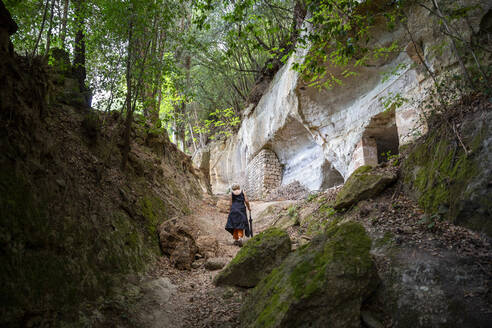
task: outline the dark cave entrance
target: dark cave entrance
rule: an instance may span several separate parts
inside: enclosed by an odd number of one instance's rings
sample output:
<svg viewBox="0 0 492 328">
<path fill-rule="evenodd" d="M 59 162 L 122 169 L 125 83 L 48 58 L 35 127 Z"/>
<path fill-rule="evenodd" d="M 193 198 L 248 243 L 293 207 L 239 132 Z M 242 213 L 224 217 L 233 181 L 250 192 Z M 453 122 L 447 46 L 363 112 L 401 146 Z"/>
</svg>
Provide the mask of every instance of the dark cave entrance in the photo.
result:
<svg viewBox="0 0 492 328">
<path fill-rule="evenodd" d="M 395 113 L 393 109 L 392 111 L 383 112 L 371 118 L 371 120 L 364 133 L 363 138 L 372 139 L 375 141 L 377 154 L 377 160 L 378 164 L 389 160 L 393 156 L 399 154 L 399 138 L 395 118 Z"/>
</svg>

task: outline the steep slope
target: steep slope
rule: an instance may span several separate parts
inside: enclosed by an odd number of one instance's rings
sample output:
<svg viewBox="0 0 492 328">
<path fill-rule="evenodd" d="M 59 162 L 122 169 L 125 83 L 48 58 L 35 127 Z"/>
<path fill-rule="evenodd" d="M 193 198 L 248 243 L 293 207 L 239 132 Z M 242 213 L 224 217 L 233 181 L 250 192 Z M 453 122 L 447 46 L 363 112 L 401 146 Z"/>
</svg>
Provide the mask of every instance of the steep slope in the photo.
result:
<svg viewBox="0 0 492 328">
<path fill-rule="evenodd" d="M 126 171 L 120 170 L 121 156 L 122 117 L 117 113 L 97 113 L 83 106 L 83 98 L 68 68 L 56 70 L 45 65 L 41 58 L 28 59 L 14 55 L 7 35 L 11 34 L 2 11 L 0 62 L 0 205 L 0 258 L 2 286 L 0 292 L 0 326 L 58 326 L 65 322 L 76 323 L 115 294 L 115 287 L 124 285 L 127 275 L 144 271 L 160 253 L 156 228 L 163 220 L 189 213 L 189 204 L 200 198 L 207 186 L 202 174 L 194 169 L 188 156 L 178 150 L 169 140 L 165 131 L 152 129 L 142 120 L 134 124 L 132 131 L 133 141 Z"/>
</svg>

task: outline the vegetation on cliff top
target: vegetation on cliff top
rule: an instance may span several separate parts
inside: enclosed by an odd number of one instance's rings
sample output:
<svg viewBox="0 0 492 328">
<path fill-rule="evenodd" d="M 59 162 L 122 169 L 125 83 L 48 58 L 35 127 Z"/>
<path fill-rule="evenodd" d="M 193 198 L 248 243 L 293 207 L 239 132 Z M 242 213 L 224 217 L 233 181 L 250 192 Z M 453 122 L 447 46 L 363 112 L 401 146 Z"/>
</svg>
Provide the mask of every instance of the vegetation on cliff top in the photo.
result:
<svg viewBox="0 0 492 328">
<path fill-rule="evenodd" d="M 14 46 L 19 53 L 42 56 L 44 60 L 55 66 L 63 65 L 57 58 L 73 59 L 72 72 L 87 104 L 92 98 L 92 106 L 100 110 L 121 110 L 127 115 L 126 126 L 131 125 L 134 113 L 140 113 L 155 126 L 164 126 L 173 140 L 183 150 L 191 153 L 212 138 L 229 134 L 237 128 L 242 110 L 250 104 L 256 104 L 276 72 L 298 48 L 309 47 L 309 53 L 292 67 L 302 73 L 309 85 L 327 88 L 340 87 L 345 79 L 354 75 L 356 69 L 406 50 L 409 44 L 416 50 L 409 51 L 420 56 L 419 45 L 408 25 L 408 11 L 411 5 L 426 9 L 428 24 L 439 23 L 442 27 L 443 45 L 432 51 L 438 53 L 449 49 L 458 60 L 464 80 L 472 89 L 487 85 L 486 48 L 480 46 L 480 36 L 473 37 L 469 42 L 464 36 L 465 30 L 455 27 L 476 13 L 477 5 L 465 3 L 458 6 L 441 1 L 328 0 L 243 0 L 231 2 L 227 0 L 176 1 L 172 0 L 145 1 L 141 0 L 119 1 L 97 0 L 55 1 L 23 1 L 7 0 L 6 5 L 19 25 L 19 32 L 13 35 Z M 406 35 L 401 45 L 395 39 L 386 44 L 375 43 L 373 32 L 382 28 L 392 32 L 403 27 Z M 436 74 L 425 62 L 416 60 L 416 64 L 436 81 Z M 386 101 L 389 106 L 399 104 L 406 95 L 395 95 L 395 99 Z M 333 74 L 328 67 L 338 67 L 341 74 Z M 129 135 L 125 132 L 125 149 L 129 148 Z"/>
</svg>

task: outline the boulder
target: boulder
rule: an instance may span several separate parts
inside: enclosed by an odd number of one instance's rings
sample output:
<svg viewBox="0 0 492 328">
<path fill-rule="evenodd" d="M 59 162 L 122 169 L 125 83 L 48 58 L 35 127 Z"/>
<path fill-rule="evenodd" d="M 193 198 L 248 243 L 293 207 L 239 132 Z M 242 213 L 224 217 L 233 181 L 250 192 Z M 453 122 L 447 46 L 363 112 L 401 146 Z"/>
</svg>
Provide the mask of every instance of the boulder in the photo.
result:
<svg viewBox="0 0 492 328">
<path fill-rule="evenodd" d="M 205 268 L 208 270 L 212 271 L 222 269 L 229 261 L 229 259 L 221 257 L 217 258 L 209 258 L 205 263 Z"/>
<path fill-rule="evenodd" d="M 312 242 L 300 248 L 290 255 L 279 267 L 275 269 L 251 291 L 243 304 L 240 314 L 240 321 L 243 327 L 324 327 L 341 328 L 360 327 L 361 307 L 362 303 L 377 288 L 379 280 L 377 276 L 376 267 L 370 255 L 371 240 L 361 225 L 353 222 L 349 222 L 339 225 L 334 225 L 328 228 L 326 232 L 318 235 Z"/>
<path fill-rule="evenodd" d="M 288 256 L 291 250 L 291 241 L 288 234 L 283 230 L 276 228 L 271 228 L 257 235 L 247 242 L 241 249 L 236 256 L 228 265 L 214 280 L 214 285 L 232 285 L 242 287 L 254 287 Z"/>
<path fill-rule="evenodd" d="M 379 248 L 377 258 L 385 261 L 378 271 L 381 280 L 381 284 L 374 298 L 377 309 L 391 317 L 392 327 L 399 328 L 461 328 L 492 327 L 492 320 L 490 290 L 490 255 L 477 256 L 467 252 L 459 254 L 451 250 L 439 250 L 439 242 L 433 242 L 432 248 L 420 247 L 393 247 Z M 465 245 L 472 241 L 464 239 L 459 242 Z M 367 325 L 367 315 L 363 314 L 362 318 Z"/>
<path fill-rule="evenodd" d="M 192 239 L 183 239 L 178 242 L 174 250 L 171 251 L 170 256 L 170 261 L 176 268 L 181 269 L 191 270 L 193 261 L 195 257 L 196 251 L 196 247 Z"/>
<path fill-rule="evenodd" d="M 198 251 L 203 257 L 208 258 L 212 258 L 217 256 L 217 251 L 219 246 L 217 240 L 214 236 L 208 235 L 204 236 L 201 236 L 196 239 L 196 246 L 198 247 Z"/>
<path fill-rule="evenodd" d="M 161 248 L 164 253 L 170 256 L 171 263 L 177 268 L 190 270 L 198 249 L 195 242 L 194 230 L 191 224 L 186 220 L 179 220 L 176 218 L 163 222 L 158 228 Z"/>
<path fill-rule="evenodd" d="M 397 175 L 392 172 L 380 172 L 376 171 L 370 166 L 362 166 L 353 172 L 337 195 L 334 206 L 333 207 L 337 210 L 347 208 L 362 200 L 370 198 L 378 195 L 392 183 L 396 181 Z"/>
</svg>

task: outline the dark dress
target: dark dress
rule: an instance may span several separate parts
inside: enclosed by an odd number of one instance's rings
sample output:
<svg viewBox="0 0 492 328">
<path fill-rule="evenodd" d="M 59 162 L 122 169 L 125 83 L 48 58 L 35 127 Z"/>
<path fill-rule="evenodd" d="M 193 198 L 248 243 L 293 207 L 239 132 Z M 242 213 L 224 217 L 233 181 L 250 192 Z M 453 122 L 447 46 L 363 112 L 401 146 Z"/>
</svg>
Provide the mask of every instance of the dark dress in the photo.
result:
<svg viewBox="0 0 492 328">
<path fill-rule="evenodd" d="M 245 234 L 248 238 L 250 236 L 250 232 L 246 210 L 244 193 L 242 192 L 238 195 L 232 194 L 232 204 L 231 208 L 225 228 L 229 232 L 233 235 L 234 229 L 241 229 L 245 230 Z"/>
</svg>

